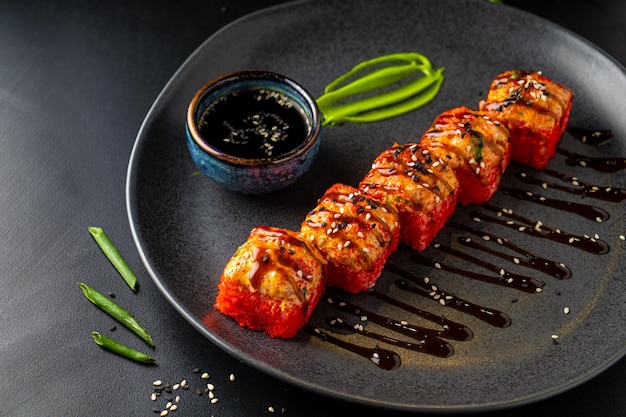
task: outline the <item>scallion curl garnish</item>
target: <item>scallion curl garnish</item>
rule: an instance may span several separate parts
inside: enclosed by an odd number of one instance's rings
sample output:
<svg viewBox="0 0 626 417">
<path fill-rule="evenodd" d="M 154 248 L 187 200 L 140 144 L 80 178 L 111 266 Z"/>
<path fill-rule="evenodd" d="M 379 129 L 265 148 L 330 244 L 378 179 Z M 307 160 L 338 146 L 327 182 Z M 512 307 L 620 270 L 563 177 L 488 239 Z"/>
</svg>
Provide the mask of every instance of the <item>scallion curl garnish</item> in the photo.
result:
<svg viewBox="0 0 626 417">
<path fill-rule="evenodd" d="M 381 56 L 362 62 L 327 85 L 322 96 L 316 100 L 323 117 L 323 125 L 333 125 L 345 123 L 361 123 L 374 122 L 398 116 L 417 109 L 432 101 L 439 91 L 444 79 L 444 67 L 434 69 L 429 59 L 421 53 L 407 52 Z"/>
</svg>

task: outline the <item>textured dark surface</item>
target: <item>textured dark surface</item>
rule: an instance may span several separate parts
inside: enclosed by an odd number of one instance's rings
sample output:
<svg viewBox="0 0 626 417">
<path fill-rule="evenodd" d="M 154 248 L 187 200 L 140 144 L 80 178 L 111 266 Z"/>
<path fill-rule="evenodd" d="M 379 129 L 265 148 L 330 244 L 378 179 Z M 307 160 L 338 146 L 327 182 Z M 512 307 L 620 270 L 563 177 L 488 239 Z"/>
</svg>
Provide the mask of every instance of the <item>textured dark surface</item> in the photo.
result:
<svg viewBox="0 0 626 417">
<path fill-rule="evenodd" d="M 194 50 L 218 29 L 249 12 L 281 2 L 118 2 L 85 4 L 71 1 L 47 2 L 0 2 L 0 176 L 0 229 L 3 290 L 0 305 L 3 338 L 0 344 L 0 396 L 3 415 L 60 416 L 107 415 L 153 415 L 152 408 L 165 408 L 165 396 L 151 402 L 152 381 L 159 379 L 174 383 L 186 378 L 193 389 L 180 391 L 179 415 L 248 416 L 270 414 L 269 407 L 292 416 L 344 415 L 339 409 L 349 403 L 351 415 L 380 415 L 380 409 L 345 402 L 309 391 L 244 364 L 212 343 L 182 317 L 152 281 L 137 252 L 126 217 L 125 196 L 126 170 L 135 139 L 146 114 L 174 73 Z M 616 1 L 569 3 L 564 1 L 507 3 L 528 10 L 563 26 L 592 41 L 622 63 L 626 62 L 624 3 Z M 605 371 L 571 390 L 532 404 L 488 414 L 496 416 L 550 415 L 554 416 L 587 415 L 624 416 L 626 399 L 623 394 L 626 368 L 623 358 Z M 220 230 L 213 241 L 202 240 L 203 230 L 181 235 L 174 218 L 165 225 L 153 224 L 150 233 L 162 236 L 158 262 L 178 276 L 186 277 L 197 270 L 197 260 L 179 250 L 190 239 L 212 251 L 228 253 L 259 213 L 242 198 L 231 197 L 230 202 L 238 200 L 241 220 L 230 230 Z M 567 81 L 582 89 L 583 106 L 572 115 L 586 123 L 614 121 L 622 103 L 607 103 L 607 97 L 624 95 L 616 87 L 594 99 L 594 87 L 611 81 L 595 78 L 597 51 L 568 61 L 567 69 L 555 64 L 568 55 L 567 49 L 555 49 L 543 69 L 563 76 Z M 154 351 L 119 325 L 95 308 L 82 295 L 75 282 L 83 281 L 106 293 L 110 291 L 148 328 L 157 343 Z M 332 65 L 344 42 L 363 41 L 361 52 L 373 52 L 376 44 L 349 34 L 348 39 L 326 39 L 327 48 L 321 62 L 282 64 L 277 66 L 304 83 L 313 65 L 318 69 L 310 88 L 317 91 L 336 70 Z M 224 45 L 225 62 L 212 62 L 206 78 L 228 69 L 228 62 L 258 62 L 291 51 L 296 34 L 282 35 L 265 49 L 252 43 Z M 91 225 L 103 227 L 139 275 L 140 290 L 133 295 L 96 246 L 86 228 Z M 345 167 L 347 142 L 325 151 L 328 157 L 316 168 L 328 178 L 354 183 L 379 149 L 359 149 L 359 160 Z M 90 332 L 95 329 L 157 356 L 158 366 L 143 366 L 100 350 L 91 340 Z M 268 223 L 296 228 L 299 208 L 309 208 L 326 185 L 309 182 L 310 193 L 297 193 L 291 218 L 282 216 L 281 198 L 262 200 Z M 456 73 L 449 73 L 450 91 L 442 93 L 442 106 L 467 100 L 476 101 L 491 73 L 463 84 L 459 62 Z M 180 207 L 191 198 L 173 194 L 166 186 L 182 179 L 177 176 L 151 189 L 168 203 L 144 208 L 147 218 L 157 218 L 176 206 L 179 215 L 207 204 L 199 194 L 194 199 L 199 207 Z M 434 105 L 417 117 L 415 129 L 390 130 L 394 123 L 350 128 L 355 135 L 380 137 L 386 142 L 424 129 L 423 124 L 442 109 Z M 582 330 L 598 337 L 590 356 L 605 354 L 600 347 L 624 343 L 624 333 L 601 334 L 581 323 Z M 150 127 L 157 132 L 172 132 L 184 116 L 184 99 L 179 117 L 172 109 L 162 109 L 169 116 Z M 194 394 L 206 382 L 191 371 L 196 367 L 209 374 L 219 401 L 211 405 L 209 397 Z M 607 329 L 624 329 L 623 292 L 609 303 L 623 307 L 605 320 Z M 589 289 L 580 280 L 563 283 L 563 294 L 575 301 L 589 298 L 569 288 Z M 175 153 L 150 154 L 154 161 L 185 157 L 184 151 L 169 141 Z M 623 231 L 623 214 L 604 226 L 616 226 L 602 235 L 614 237 Z M 624 152 L 624 124 L 611 127 L 622 134 L 608 152 Z M 516 371 L 522 379 L 529 368 L 538 381 L 550 373 L 521 365 Z M 317 29 L 322 38 L 341 29 L 339 21 Z M 172 282 L 188 296 L 196 289 L 186 281 Z M 474 32 L 493 30 L 464 20 L 464 29 Z M 197 178 L 203 185 L 185 181 L 191 189 L 211 190 L 205 178 Z M 399 44 L 412 46 L 411 40 L 383 28 Z M 611 286 L 605 272 L 584 277 Z M 496 39 L 483 53 L 489 62 L 500 41 Z M 435 59 L 440 52 L 420 43 L 417 47 Z M 584 268 L 593 262 L 583 256 L 573 261 Z M 370 378 L 361 382 L 370 392 L 377 383 Z M 232 212 L 214 207 L 220 217 L 233 216 Z M 189 160 L 178 167 L 194 172 Z M 418 373 L 412 384 L 427 384 Z M 624 186 L 623 176 L 615 176 L 615 185 Z M 354 19 L 344 22 L 358 32 Z M 570 350 L 565 340 L 556 349 Z M 549 56 L 544 50 L 532 62 Z M 585 83 L 582 75 L 591 73 L 592 79 Z M 589 112 L 596 106 L 609 112 Z M 611 279 L 623 286 L 621 275 Z M 580 362 L 570 364 L 574 375 Z M 203 307 L 200 303 L 193 312 L 201 314 Z M 286 20 L 278 24 L 291 26 L 295 22 Z M 164 165 L 162 173 L 177 169 Z M 525 352 L 524 338 L 517 349 Z M 555 355 L 556 367 L 564 356 Z M 520 312 L 527 304 L 515 303 Z M 337 376 L 346 370 L 337 365 Z M 212 218 L 208 211 L 200 221 Z M 359 55 L 358 47 L 349 53 Z"/>
</svg>

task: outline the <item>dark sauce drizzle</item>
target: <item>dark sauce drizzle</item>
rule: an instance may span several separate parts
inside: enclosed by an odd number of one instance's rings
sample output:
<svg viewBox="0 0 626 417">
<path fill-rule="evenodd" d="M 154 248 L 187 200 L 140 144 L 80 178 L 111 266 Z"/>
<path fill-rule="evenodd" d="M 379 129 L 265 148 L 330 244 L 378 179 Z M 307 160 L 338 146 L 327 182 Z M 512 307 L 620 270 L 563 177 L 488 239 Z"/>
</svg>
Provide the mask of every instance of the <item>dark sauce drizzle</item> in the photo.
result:
<svg viewBox="0 0 626 417">
<path fill-rule="evenodd" d="M 328 342 L 345 349 L 365 358 L 380 368 L 386 370 L 393 370 L 398 368 L 401 364 L 401 359 L 399 355 L 393 351 L 377 347 L 373 348 L 367 348 L 343 340 L 333 336 L 317 327 L 308 324 L 304 324 L 303 330 L 309 334 L 325 342 Z"/>
<path fill-rule="evenodd" d="M 603 172 L 614 173 L 621 170 L 626 169 L 626 158 L 595 158 L 571 152 L 561 147 L 557 147 L 557 152 L 567 157 L 566 163 L 571 166 L 577 166 L 588 167 Z M 601 145 L 608 142 L 613 138 L 613 134 L 611 130 L 592 130 L 575 127 L 568 127 L 567 132 L 582 143 L 593 146 Z"/>
<path fill-rule="evenodd" d="M 608 142 L 613 138 L 613 134 L 611 130 L 593 130 L 585 129 L 577 127 L 567 127 L 567 132 L 580 141 L 585 144 L 593 146 L 601 145 Z"/>
<path fill-rule="evenodd" d="M 521 257 L 513 256 L 487 247 L 479 243 L 475 239 L 471 239 L 464 236 L 459 236 L 456 241 L 464 246 L 487 253 L 522 266 L 540 271 L 561 280 L 568 279 L 572 276 L 572 272 L 565 264 L 542 257 L 532 252 L 527 249 L 513 243 L 508 240 L 470 227 L 449 219 L 448 224 L 453 227 L 479 237 L 484 241 L 494 242 L 499 245 L 509 249 L 523 256 Z"/>
<path fill-rule="evenodd" d="M 599 222 L 607 221 L 610 217 L 607 211 L 595 206 L 545 197 L 528 191 L 511 187 L 501 186 L 497 189 L 505 194 L 516 198 L 520 200 L 528 201 L 548 207 L 576 214 L 585 218 Z"/>
<path fill-rule="evenodd" d="M 357 333 L 363 336 L 377 340 L 413 351 L 432 354 L 438 357 L 447 358 L 452 356 L 454 352 L 453 347 L 449 344 L 443 342 L 441 351 L 434 352 L 426 351 L 425 348 L 428 343 L 427 341 L 408 342 L 380 334 L 368 331 L 361 323 L 354 324 L 350 324 L 338 317 L 333 318 L 329 318 L 326 320 L 326 324 L 332 327 L 345 330 L 353 333 Z"/>
<path fill-rule="evenodd" d="M 440 357 L 448 357 L 452 355 L 454 350 L 450 344 L 437 336 L 437 331 L 430 329 L 410 324 L 406 322 L 383 316 L 346 301 L 329 297 L 326 299 L 327 303 L 342 311 L 359 317 L 362 322 L 368 321 L 409 337 L 418 341 L 414 350 Z M 364 331 L 361 326 L 355 326 Z"/>
<path fill-rule="evenodd" d="M 445 358 L 453 355 L 454 348 L 441 338 L 464 341 L 473 339 L 473 332 L 463 324 L 455 322 L 405 303 L 375 289 L 371 289 L 367 294 L 405 310 L 442 326 L 443 330 L 437 330 L 414 325 L 377 314 L 345 301 L 328 298 L 327 302 L 340 310 L 360 317 L 361 321 L 369 321 L 415 339 L 417 343 L 400 340 L 366 330 L 362 323 L 350 324 L 338 317 L 330 317 L 325 320 L 328 326 L 357 334 L 403 348 Z M 481 207 L 498 215 L 496 217 L 474 211 L 470 215 L 475 222 L 488 221 L 531 236 L 565 244 L 577 249 L 596 254 L 608 253 L 609 247 L 607 243 L 597 238 L 575 235 L 496 207 L 484 202 Z M 389 262 L 384 269 L 403 277 L 393 282 L 399 289 L 431 299 L 443 305 L 472 316 L 495 327 L 506 328 L 511 325 L 511 319 L 506 313 L 469 302 L 450 293 L 431 283 L 429 278 L 422 278 Z M 457 241 L 460 245 L 484 252 L 524 267 L 540 271 L 561 280 L 570 279 L 572 272 L 565 264 L 541 257 L 507 240 L 450 220 L 448 225 L 480 237 L 485 241 L 491 241 L 524 256 L 516 257 L 490 248 L 467 236 L 458 236 Z M 494 277 L 456 268 L 419 254 L 414 254 L 410 257 L 415 263 L 455 273 L 467 277 L 532 293 L 541 292 L 544 283 L 533 278 L 513 273 L 483 260 L 447 246 L 436 243 L 432 247 L 497 273 L 499 277 Z M 613 202 L 623 202 L 626 198 L 626 190 L 614 187 L 602 187 L 582 182 L 577 178 L 546 168 L 541 172 L 572 184 L 575 188 L 546 182 L 526 173 L 517 174 L 524 183 L 555 189 L 577 195 Z M 398 368 L 401 363 L 400 356 L 393 351 L 377 347 L 367 348 L 342 340 L 317 327 L 307 324 L 302 329 L 311 335 L 362 356 L 382 369 L 391 370 Z M 598 207 L 544 197 L 525 190 L 500 185 L 499 190 L 510 196 L 556 209 L 573 213 L 598 222 L 609 220 L 609 213 Z M 602 172 L 613 173 L 626 168 L 626 158 L 595 158 L 577 154 L 558 147 L 557 152 L 568 157 L 566 163 L 571 166 L 588 167 Z M 586 145 L 599 145 L 605 143 L 613 137 L 611 130 L 594 131 L 570 127 L 567 131 Z"/>
<path fill-rule="evenodd" d="M 500 267 L 468 254 L 444 245 L 435 243 L 434 247 L 442 251 L 496 273 L 498 276 L 493 276 L 479 273 L 455 267 L 451 265 L 437 261 L 435 259 L 419 254 L 413 254 L 410 259 L 417 264 L 445 271 L 476 280 L 516 289 L 528 293 L 537 293 L 542 291 L 544 283 L 534 278 L 513 273 Z"/>
<path fill-rule="evenodd" d="M 548 175 L 566 182 L 570 183 L 576 187 L 571 187 L 553 183 L 546 182 L 534 176 L 524 173 L 518 174 L 518 178 L 525 183 L 535 185 L 539 185 L 545 188 L 550 188 L 587 198 L 591 198 L 616 203 L 626 200 L 626 189 L 615 187 L 605 187 L 584 182 L 576 177 L 568 175 L 546 168 L 542 172 Z"/>
<path fill-rule="evenodd" d="M 469 215 L 477 222 L 486 221 L 500 225 L 534 237 L 543 238 L 594 254 L 603 254 L 608 253 L 609 247 L 607 243 L 600 239 L 586 236 L 575 235 L 568 232 L 550 227 L 538 221 L 534 221 L 513 213 L 509 210 L 504 209 L 500 209 L 488 203 L 483 203 L 482 207 L 490 211 L 498 214 L 497 217 L 478 212 L 473 212 Z M 507 221 L 504 217 L 512 219 Z"/>
<path fill-rule="evenodd" d="M 434 284 L 430 283 L 430 280 L 426 278 L 421 279 L 416 275 L 398 266 L 391 263 L 386 263 L 385 269 L 404 278 L 393 282 L 398 288 L 436 301 L 442 305 L 462 312 L 470 315 L 484 322 L 496 327 L 505 328 L 511 326 L 511 320 L 508 315 L 500 311 L 475 304 L 458 297 L 455 295 L 446 291 Z"/>
<path fill-rule="evenodd" d="M 473 337 L 473 332 L 465 325 L 448 319 L 444 316 L 437 315 L 431 312 L 420 309 L 412 305 L 403 302 L 373 288 L 366 293 L 379 299 L 423 318 L 427 320 L 440 325 L 444 330 L 432 332 L 435 335 L 443 338 L 461 341 L 470 341 Z"/>
<path fill-rule="evenodd" d="M 610 173 L 614 173 L 626 169 L 626 159 L 618 157 L 612 158 L 608 158 L 592 157 L 572 152 L 561 147 L 557 147 L 556 152 L 567 157 L 566 164 L 570 166 L 578 166 L 587 167 L 601 172 Z"/>
</svg>

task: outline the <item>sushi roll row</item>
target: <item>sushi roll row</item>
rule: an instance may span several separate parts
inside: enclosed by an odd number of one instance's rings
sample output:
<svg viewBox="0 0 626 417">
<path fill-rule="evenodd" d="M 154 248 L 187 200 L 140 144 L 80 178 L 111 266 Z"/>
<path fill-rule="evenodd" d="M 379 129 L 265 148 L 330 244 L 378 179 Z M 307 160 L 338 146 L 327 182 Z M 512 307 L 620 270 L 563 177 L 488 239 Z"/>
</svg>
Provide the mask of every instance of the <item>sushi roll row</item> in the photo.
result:
<svg viewBox="0 0 626 417">
<path fill-rule="evenodd" d="M 227 264 L 220 278 L 215 306 L 222 313 L 233 318 L 242 326 L 265 332 L 271 337 L 290 338 L 307 322 L 327 285 L 352 293 L 364 292 L 373 287 L 389 256 L 403 243 L 417 251 L 424 250 L 451 216 L 457 204 L 485 203 L 494 194 L 511 159 L 541 169 L 553 155 L 558 141 L 567 124 L 573 96 L 569 89 L 546 78 L 538 72 L 510 71 L 499 75 L 492 83 L 486 99 L 480 102 L 478 111 L 461 106 L 441 113 L 417 143 L 394 144 L 379 155 L 356 188 L 342 183 L 331 185 L 303 220 L 299 231 L 262 226 L 254 228 L 245 243 L 239 247 Z"/>
</svg>

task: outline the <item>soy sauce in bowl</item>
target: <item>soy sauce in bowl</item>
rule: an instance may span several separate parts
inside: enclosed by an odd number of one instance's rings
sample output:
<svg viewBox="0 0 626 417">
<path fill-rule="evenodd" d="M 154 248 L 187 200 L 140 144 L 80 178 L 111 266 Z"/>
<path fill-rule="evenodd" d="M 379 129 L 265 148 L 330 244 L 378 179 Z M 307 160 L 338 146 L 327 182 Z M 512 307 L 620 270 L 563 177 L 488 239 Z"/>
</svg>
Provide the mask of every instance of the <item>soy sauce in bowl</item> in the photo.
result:
<svg viewBox="0 0 626 417">
<path fill-rule="evenodd" d="M 295 149 L 307 135 L 308 128 L 306 118 L 298 104 L 284 93 L 260 88 L 256 88 L 233 92 L 220 98 L 206 108 L 198 120 L 199 133 L 214 147 L 225 154 L 247 159 L 268 158 L 283 155 Z"/>
</svg>

